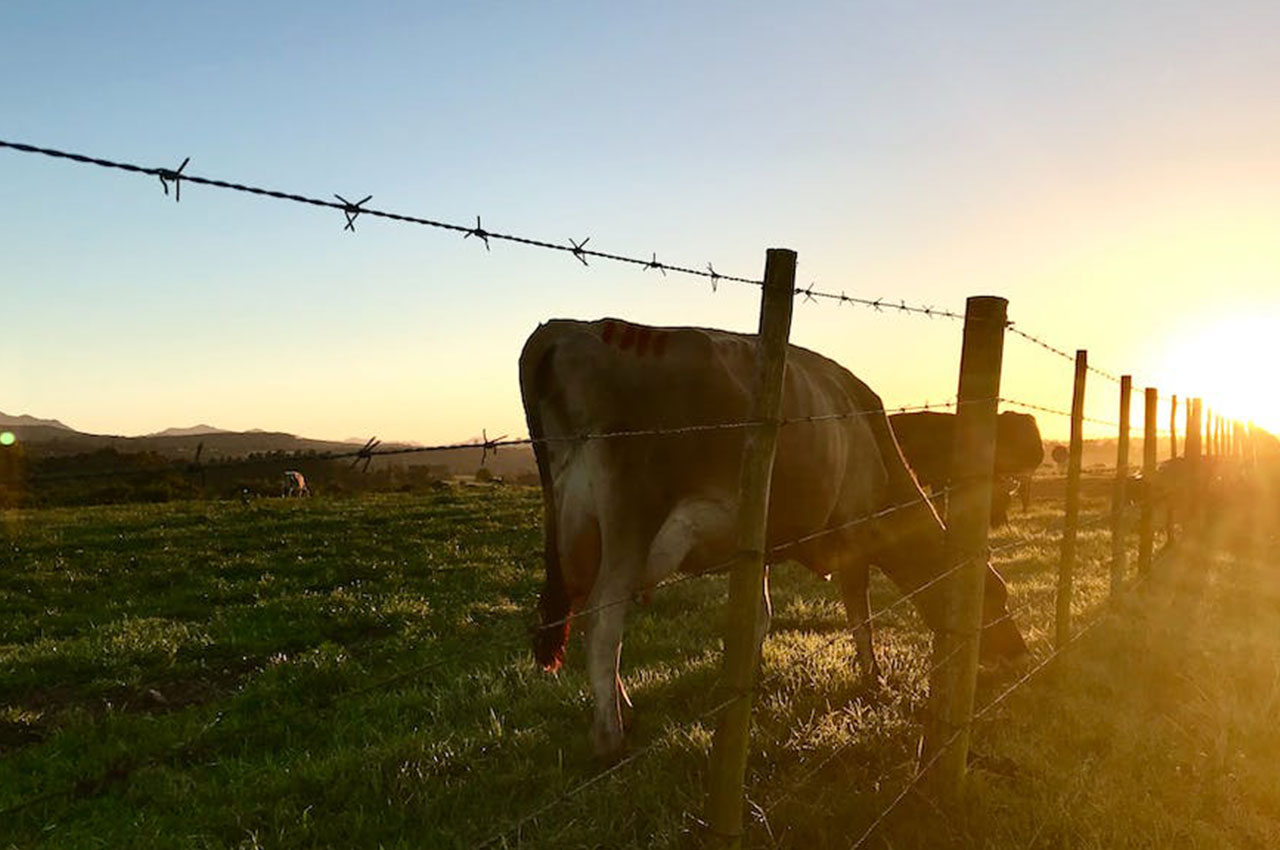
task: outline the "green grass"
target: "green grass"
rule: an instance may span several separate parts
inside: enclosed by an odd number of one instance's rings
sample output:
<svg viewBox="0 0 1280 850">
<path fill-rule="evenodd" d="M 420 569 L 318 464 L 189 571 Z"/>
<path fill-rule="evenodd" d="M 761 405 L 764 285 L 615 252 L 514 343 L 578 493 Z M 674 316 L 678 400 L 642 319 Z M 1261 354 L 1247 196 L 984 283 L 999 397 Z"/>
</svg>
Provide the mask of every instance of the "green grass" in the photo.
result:
<svg viewBox="0 0 1280 850">
<path fill-rule="evenodd" d="M 0 564 L 0 818 L 0 847 L 470 847 L 496 835 L 510 845 L 558 847 L 678 846 L 696 841 L 714 709 L 725 587 L 717 577 L 665 589 L 630 616 L 622 664 L 637 713 L 629 736 L 638 758 L 565 800 L 558 797 L 598 775 L 585 738 L 591 709 L 576 632 L 564 672 L 546 676 L 530 660 L 527 634 L 542 573 L 538 491 L 511 487 L 340 499 L 175 504 L 5 512 Z M 970 791 L 959 810 L 943 812 L 917 795 L 907 796 L 868 847 L 1274 846 L 1279 802 L 1280 586 L 1250 560 L 1168 561 L 1161 582 L 1123 602 L 1076 646 L 1067 669 L 1033 679 L 978 727 Z M 749 770 L 750 846 L 847 847 L 911 776 L 926 683 L 928 637 L 910 606 L 896 608 L 876 632 L 885 687 L 862 694 L 835 589 L 785 564 L 773 571 L 774 628 L 766 643 Z M 996 561 L 1011 586 L 1012 604 L 1034 603 L 1019 618 L 1039 658 L 1049 650 L 1060 506 L 1050 491 L 992 542 L 1029 541 Z M 1109 535 L 1100 526 L 1081 533 L 1076 614 L 1086 624 L 1107 606 Z M 1086 492 L 1085 518 L 1106 510 L 1105 485 Z M 1008 676 L 980 683 L 980 705 L 1008 685 Z M 872 588 L 876 608 L 898 597 L 879 577 Z"/>
</svg>

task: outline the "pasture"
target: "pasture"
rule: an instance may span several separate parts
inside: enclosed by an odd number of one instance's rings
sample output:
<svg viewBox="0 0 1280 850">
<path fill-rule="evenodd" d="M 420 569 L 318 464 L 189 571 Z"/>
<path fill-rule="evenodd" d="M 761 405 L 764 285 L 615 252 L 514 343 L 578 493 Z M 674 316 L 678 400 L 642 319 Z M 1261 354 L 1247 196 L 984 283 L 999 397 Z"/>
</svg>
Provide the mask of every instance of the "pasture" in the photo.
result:
<svg viewBox="0 0 1280 850">
<path fill-rule="evenodd" d="M 4 512 L 0 578 L 0 847 L 477 847 L 651 847 L 696 845 L 715 704 L 725 580 L 705 577 L 665 589 L 630 614 L 622 670 L 637 711 L 630 735 L 636 758 L 598 780 L 586 738 L 590 706 L 576 631 L 562 673 L 546 675 L 531 662 L 527 634 L 541 577 L 541 498 L 535 488 L 495 487 L 341 498 L 178 503 Z M 963 812 L 944 812 L 914 795 L 870 838 L 869 847 L 1268 847 L 1280 842 L 1280 581 L 1264 561 L 1229 551 L 1210 556 L 1194 549 L 1160 560 L 1154 582 L 1108 604 L 1109 535 L 1104 523 L 1081 530 L 1076 622 L 1105 618 L 1073 648 L 1067 664 L 1032 679 L 978 725 L 971 782 Z M 752 811 L 746 844 L 756 847 L 849 847 L 911 775 L 925 693 L 929 637 L 909 605 L 898 606 L 878 625 L 877 646 L 886 681 L 874 692 L 860 692 L 836 588 L 785 564 L 771 573 L 775 619 L 765 647 L 748 782 Z M 1062 494 L 1049 482 L 991 543 L 1029 542 L 996 556 L 1034 655 L 1048 654 Z M 1084 491 L 1084 522 L 1106 512 L 1108 482 L 1093 478 Z M 982 678 L 979 706 L 1011 684 L 1016 673 Z M 873 608 L 893 603 L 897 591 L 878 575 L 873 582 Z"/>
</svg>

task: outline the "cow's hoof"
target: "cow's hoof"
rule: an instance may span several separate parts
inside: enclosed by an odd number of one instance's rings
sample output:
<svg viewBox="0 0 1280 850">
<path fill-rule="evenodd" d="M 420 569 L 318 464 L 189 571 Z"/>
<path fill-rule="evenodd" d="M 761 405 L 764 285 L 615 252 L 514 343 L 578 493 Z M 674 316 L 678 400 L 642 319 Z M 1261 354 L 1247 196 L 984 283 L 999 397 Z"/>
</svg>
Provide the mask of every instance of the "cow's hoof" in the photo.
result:
<svg viewBox="0 0 1280 850">
<path fill-rule="evenodd" d="M 877 666 L 868 671 L 864 671 L 857 677 L 857 693 L 862 696 L 869 697 L 876 695 L 882 690 L 884 684 L 881 672 Z"/>
<path fill-rule="evenodd" d="M 592 750 L 597 760 L 603 764 L 610 765 L 620 760 L 625 754 L 626 747 L 624 737 L 621 730 L 601 730 L 593 729 L 589 737 Z"/>
</svg>

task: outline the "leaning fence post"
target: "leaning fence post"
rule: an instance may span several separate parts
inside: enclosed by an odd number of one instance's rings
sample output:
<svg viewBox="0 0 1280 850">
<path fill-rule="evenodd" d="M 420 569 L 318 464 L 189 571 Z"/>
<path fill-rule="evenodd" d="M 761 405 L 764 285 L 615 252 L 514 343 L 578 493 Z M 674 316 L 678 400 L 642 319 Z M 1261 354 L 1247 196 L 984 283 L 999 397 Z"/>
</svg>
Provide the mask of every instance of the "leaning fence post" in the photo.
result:
<svg viewBox="0 0 1280 850">
<path fill-rule="evenodd" d="M 741 468 L 737 533 L 739 560 L 730 573 L 728 611 L 722 679 L 729 700 L 715 729 L 710 765 L 707 818 L 714 843 L 721 847 L 740 848 L 743 826 L 743 791 L 749 744 L 750 712 L 762 637 L 757 630 L 762 611 L 767 508 L 781 412 L 783 382 L 794 293 L 796 253 L 785 249 L 769 249 L 766 257 L 750 420 L 762 423 L 748 431 Z"/>
<path fill-rule="evenodd" d="M 1079 492 L 1083 447 L 1083 415 L 1085 388 L 1087 373 L 1087 350 L 1077 350 L 1076 354 L 1070 429 L 1071 433 L 1068 466 L 1065 512 L 1057 588 L 1055 628 L 1055 650 L 1062 651 L 1070 640 L 1071 626 L 1071 609 L 1076 542 L 1079 508 Z"/>
<path fill-rule="evenodd" d="M 1154 532 L 1154 503 L 1156 482 L 1157 454 L 1157 443 L 1156 422 L 1158 398 L 1156 388 L 1147 387 L 1144 394 L 1143 480 L 1145 485 L 1141 509 L 1138 566 L 1139 576 L 1145 576 L 1149 573 L 1152 559 Z"/>
<path fill-rule="evenodd" d="M 1132 376 L 1122 374 L 1120 386 L 1120 417 L 1117 448 L 1116 477 L 1113 493 L 1111 535 L 1112 539 L 1111 592 L 1113 596 L 1120 590 L 1128 564 L 1126 506 L 1130 434 L 1130 401 L 1132 393 Z"/>
<path fill-rule="evenodd" d="M 947 599 L 944 624 L 934 634 L 929 720 L 925 727 L 921 757 L 930 770 L 930 782 L 939 796 L 953 800 L 960 792 L 964 780 L 979 661 L 979 641 L 982 623 L 996 443 L 997 417 L 1007 299 L 990 296 L 974 296 L 967 300 L 959 377 L 955 439 L 952 449 L 951 491 L 948 498 L 945 564 L 959 567 L 945 585 Z"/>
</svg>

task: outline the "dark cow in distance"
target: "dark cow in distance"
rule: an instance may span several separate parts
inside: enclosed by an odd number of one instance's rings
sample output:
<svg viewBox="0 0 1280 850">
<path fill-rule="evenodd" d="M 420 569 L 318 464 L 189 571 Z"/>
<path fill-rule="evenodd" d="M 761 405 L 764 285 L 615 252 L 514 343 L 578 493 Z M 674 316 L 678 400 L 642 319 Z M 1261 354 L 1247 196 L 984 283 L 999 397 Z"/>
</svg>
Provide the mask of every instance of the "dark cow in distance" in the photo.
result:
<svg viewBox="0 0 1280 850">
<path fill-rule="evenodd" d="M 630 704 L 618 673 L 626 603 L 676 572 L 698 573 L 724 566 L 736 553 L 734 531 L 745 428 L 575 440 L 576 435 L 743 422 L 748 419 L 757 337 L 708 329 L 647 327 L 610 319 L 593 322 L 554 320 L 540 326 L 527 340 L 519 361 L 522 395 L 544 495 L 546 580 L 539 602 L 542 625 L 534 635 L 534 656 L 551 671 L 561 665 L 572 611 L 582 611 L 586 629 L 586 663 L 596 706 L 590 740 L 600 757 L 615 757 L 623 747 L 622 706 Z M 930 626 L 938 629 L 944 619 L 945 581 L 923 587 L 946 570 L 943 526 L 901 458 L 878 396 L 836 362 L 791 345 L 785 375 L 782 416 L 789 418 L 835 414 L 866 414 L 783 426 L 779 433 L 767 523 L 767 562 L 793 560 L 838 581 L 864 676 L 877 676 L 869 626 L 868 571 L 876 563 L 904 592 L 920 591 L 913 600 Z M 988 662 L 1022 657 L 1027 647 L 1006 610 L 1006 588 L 998 573 L 987 568 L 981 649 Z M 896 504 L 908 506 L 870 522 L 853 522 Z M 767 583 L 759 635 L 763 637 L 769 618 Z"/>
<path fill-rule="evenodd" d="M 993 525 L 1004 525 L 1008 519 L 1008 507 L 1015 491 L 1020 493 L 1024 511 L 1029 509 L 1032 475 L 1044 460 L 1043 444 L 1035 418 L 1028 414 L 1006 411 L 998 415 L 991 520 Z M 956 414 L 926 411 L 889 415 L 888 420 L 907 463 L 922 486 L 928 486 L 935 493 L 942 492 L 950 483 Z"/>
</svg>

